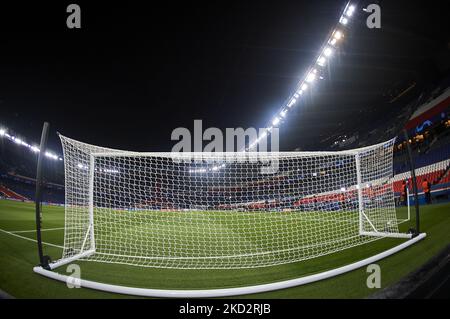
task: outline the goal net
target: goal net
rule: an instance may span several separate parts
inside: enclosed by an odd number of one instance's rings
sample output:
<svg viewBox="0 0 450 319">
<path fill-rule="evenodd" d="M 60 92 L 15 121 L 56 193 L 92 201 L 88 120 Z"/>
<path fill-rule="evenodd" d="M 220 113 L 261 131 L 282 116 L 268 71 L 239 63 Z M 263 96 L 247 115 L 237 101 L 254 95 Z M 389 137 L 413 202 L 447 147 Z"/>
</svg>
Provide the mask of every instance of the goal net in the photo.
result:
<svg viewBox="0 0 450 319">
<path fill-rule="evenodd" d="M 178 268 L 253 268 L 295 262 L 329 254 L 385 237 L 409 237 L 399 232 L 394 203 L 393 182 L 393 140 L 366 148 L 337 152 L 195 153 L 141 153 L 117 150 L 94 146 L 61 136 L 65 165 L 65 234 L 62 260 L 82 258 L 100 262 L 126 264 L 147 267 Z"/>
</svg>

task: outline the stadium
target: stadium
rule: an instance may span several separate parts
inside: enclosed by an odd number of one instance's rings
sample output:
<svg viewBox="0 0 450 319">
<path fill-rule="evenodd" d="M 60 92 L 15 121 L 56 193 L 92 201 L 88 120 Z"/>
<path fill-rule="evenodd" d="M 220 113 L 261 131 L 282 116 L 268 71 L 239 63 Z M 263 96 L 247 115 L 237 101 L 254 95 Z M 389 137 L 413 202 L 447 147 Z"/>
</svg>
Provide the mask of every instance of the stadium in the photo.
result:
<svg viewBox="0 0 450 319">
<path fill-rule="evenodd" d="M 261 5 L 256 13 L 253 6 L 242 5 L 237 12 L 204 7 L 196 15 L 209 18 L 198 24 L 177 21 L 187 30 L 156 31 L 151 43 L 143 44 L 142 34 L 119 35 L 121 26 L 107 32 L 90 20 L 91 34 L 71 29 L 66 39 L 42 30 L 42 48 L 32 34 L 6 37 L 8 48 L 2 54 L 0 138 L 0 297 L 5 298 L 207 298 L 211 297 L 262 298 L 449 298 L 450 214 L 450 43 L 435 8 L 424 15 L 419 4 L 399 17 L 400 3 L 381 4 L 383 22 L 378 30 L 368 27 L 372 1 L 337 1 L 334 5 L 296 3 L 295 9 Z M 243 149 L 203 151 L 210 137 L 186 152 L 171 151 L 175 127 L 190 127 L 197 118 L 226 132 L 231 127 L 261 127 L 259 137 L 244 139 Z M 371 286 L 368 277 L 374 264 L 380 269 L 382 278 Z M 280 142 L 276 150 L 274 140 L 263 148 L 264 139 L 278 134 Z M 428 22 L 426 29 L 413 23 L 419 17 Z M 128 27 L 142 27 L 138 19 L 130 18 Z M 304 10 L 300 24 L 292 12 Z M 112 52 L 118 42 L 131 46 Z M 248 22 L 248 14 L 255 14 L 254 22 Z M 18 42 L 31 46 L 20 49 Z"/>
</svg>

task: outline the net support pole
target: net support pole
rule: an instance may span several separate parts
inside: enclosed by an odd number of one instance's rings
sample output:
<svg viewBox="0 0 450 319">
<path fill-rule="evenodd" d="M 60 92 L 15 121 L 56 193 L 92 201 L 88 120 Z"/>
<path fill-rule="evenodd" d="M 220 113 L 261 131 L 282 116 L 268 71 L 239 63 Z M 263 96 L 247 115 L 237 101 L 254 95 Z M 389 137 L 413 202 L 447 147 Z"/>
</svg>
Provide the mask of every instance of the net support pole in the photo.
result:
<svg viewBox="0 0 450 319">
<path fill-rule="evenodd" d="M 357 153 L 355 156 L 356 171 L 357 181 L 358 198 L 359 216 L 359 233 L 362 234 L 364 229 L 363 224 L 363 220 L 364 210 L 363 203 L 362 184 L 362 180 L 360 166 L 360 155 Z"/>
<path fill-rule="evenodd" d="M 42 214 L 42 205 L 41 207 L 42 199 L 43 175 L 43 161 L 44 161 L 47 144 L 48 135 L 49 127 L 49 123 L 45 122 L 43 126 L 41 137 L 40 146 L 40 151 L 38 157 L 36 176 L 35 208 L 36 216 L 36 234 L 38 250 L 39 260 L 40 266 L 45 269 L 49 269 L 49 260 L 50 260 L 48 256 L 44 256 L 43 249 L 41 232 Z"/>
<path fill-rule="evenodd" d="M 405 128 L 403 131 L 405 140 L 406 140 L 408 160 L 411 174 L 411 178 L 413 190 L 413 193 L 415 205 L 416 225 L 415 234 L 419 234 L 420 232 L 420 216 L 419 211 L 418 192 L 416 176 L 415 171 L 414 161 L 412 155 L 412 153 L 409 141 L 409 137 L 407 132 Z"/>
<path fill-rule="evenodd" d="M 90 249 L 94 251 L 95 251 L 95 247 L 94 226 L 94 187 L 95 165 L 95 159 L 94 155 L 91 154 L 90 158 L 89 175 L 89 231 L 88 229 L 90 236 Z"/>
<path fill-rule="evenodd" d="M 407 204 L 407 215 L 408 213 L 407 221 L 409 221 L 411 217 L 411 213 L 410 200 L 410 196 L 409 187 L 407 184 L 406 187 L 407 185 L 406 190 L 406 194 L 407 198 L 406 196 Z"/>
</svg>

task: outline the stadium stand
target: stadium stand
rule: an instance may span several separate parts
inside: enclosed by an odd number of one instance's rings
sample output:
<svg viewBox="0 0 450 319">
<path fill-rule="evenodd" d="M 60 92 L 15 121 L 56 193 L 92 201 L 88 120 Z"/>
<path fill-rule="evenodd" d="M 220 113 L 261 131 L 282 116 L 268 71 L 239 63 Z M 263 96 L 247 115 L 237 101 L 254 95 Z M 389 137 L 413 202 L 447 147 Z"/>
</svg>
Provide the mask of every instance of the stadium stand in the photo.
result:
<svg viewBox="0 0 450 319">
<path fill-rule="evenodd" d="M 431 184 L 432 201 L 448 201 L 450 193 L 450 121 L 449 117 L 450 95 L 450 74 L 433 86 L 426 87 L 410 96 L 408 102 L 390 96 L 391 100 L 386 103 L 386 113 L 376 112 L 382 116 L 374 119 L 363 134 L 359 127 L 347 132 L 339 132 L 323 141 L 328 143 L 339 136 L 339 141 L 327 146 L 323 144 L 318 147 L 324 150 L 331 150 L 360 147 L 377 143 L 389 139 L 398 134 L 394 152 L 394 190 L 397 196 L 400 196 L 403 181 L 408 181 L 408 186 L 412 195 L 411 179 L 407 157 L 406 144 L 410 144 L 415 165 L 420 202 L 424 203 L 424 195 L 421 182 L 426 178 Z M 0 162 L 0 196 L 17 200 L 34 200 L 36 167 L 37 156 L 13 142 L 2 139 Z M 329 189 L 316 198 L 299 198 L 288 194 L 276 199 L 259 196 L 250 203 L 236 203 L 234 207 L 218 207 L 222 209 L 270 208 L 275 206 L 288 208 L 309 209 L 322 202 L 335 203 L 339 208 L 341 202 L 354 200 L 351 196 L 342 199 L 338 191 Z M 46 181 L 43 198 L 48 203 L 64 204 L 64 170 L 62 161 L 45 161 Z M 197 196 L 181 189 L 179 194 L 173 194 L 161 188 L 152 201 L 163 209 L 171 209 L 175 207 L 192 210 L 192 207 L 177 207 L 177 196 Z M 294 173 L 288 172 L 264 182 L 261 187 L 268 187 L 286 179 L 296 183 L 301 179 L 304 183 L 313 182 L 302 176 L 298 176 Z M 209 189 L 207 196 L 218 198 L 229 195 L 226 190 Z M 407 142 L 400 133 L 404 128 L 411 138 Z M 412 83 L 406 91 L 412 94 L 410 88 L 417 89 L 416 85 Z M 244 185 L 229 185 L 233 191 Z M 159 187 L 155 180 L 155 187 Z M 344 142 L 341 136 L 345 136 Z"/>
<path fill-rule="evenodd" d="M 17 193 L 10 189 L 4 185 L 0 185 L 0 192 L 4 198 L 15 200 L 24 201 L 30 200 L 24 196 Z"/>
<path fill-rule="evenodd" d="M 36 184 L 35 179 L 35 175 L 37 156 L 26 149 L 6 139 L 2 139 L 1 143 L 0 170 L 0 192 L 2 197 L 9 199 L 24 201 L 34 200 Z M 64 203 L 64 188 L 63 167 L 62 163 L 47 161 L 45 168 L 46 172 L 46 185 L 43 191 L 43 202 L 60 204 Z"/>
</svg>

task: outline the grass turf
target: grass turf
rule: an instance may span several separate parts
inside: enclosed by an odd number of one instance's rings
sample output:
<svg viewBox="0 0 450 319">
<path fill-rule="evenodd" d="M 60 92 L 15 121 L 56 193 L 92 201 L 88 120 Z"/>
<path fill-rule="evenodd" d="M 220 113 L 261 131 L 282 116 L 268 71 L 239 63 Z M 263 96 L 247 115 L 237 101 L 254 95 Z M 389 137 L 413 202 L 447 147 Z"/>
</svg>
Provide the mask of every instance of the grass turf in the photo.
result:
<svg viewBox="0 0 450 319">
<path fill-rule="evenodd" d="M 394 246 L 403 241 L 396 239 L 382 239 L 371 243 L 359 246 L 329 255 L 300 262 L 262 268 L 219 270 L 186 270 L 146 268 L 125 265 L 90 262 L 77 262 L 81 267 L 83 278 L 109 283 L 141 287 L 174 289 L 232 287 L 266 283 L 290 279 L 338 267 L 370 256 Z M 37 250 L 35 242 L 4 232 L 30 230 L 35 229 L 34 214 L 34 205 L 1 200 L 0 206 L 0 289 L 15 297 L 22 298 L 118 298 L 131 297 L 86 289 L 68 289 L 65 284 L 38 275 L 32 272 L 32 268 L 37 262 Z M 429 235 L 426 239 L 399 253 L 378 262 L 382 272 L 382 288 L 392 284 L 420 266 L 440 250 L 450 243 L 450 203 L 421 207 L 421 228 Z M 326 280 L 298 287 L 271 292 L 244 296 L 248 298 L 254 297 L 261 298 L 363 298 L 374 292 L 366 286 L 367 274 L 364 267 L 346 274 Z M 63 245 L 63 229 L 64 215 L 62 207 L 46 206 L 44 210 L 44 229 L 60 228 L 43 232 L 43 240 L 50 244 Z M 56 259 L 61 255 L 61 248 L 45 245 L 46 253 Z M 13 234 L 31 239 L 35 238 L 35 231 L 28 232 L 16 232 Z M 409 222 L 401 225 L 401 229 L 405 231 L 414 224 L 414 218 Z M 402 209 L 398 213 L 404 216 L 406 210 Z M 65 266 L 57 271 L 64 273 Z"/>
</svg>

